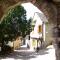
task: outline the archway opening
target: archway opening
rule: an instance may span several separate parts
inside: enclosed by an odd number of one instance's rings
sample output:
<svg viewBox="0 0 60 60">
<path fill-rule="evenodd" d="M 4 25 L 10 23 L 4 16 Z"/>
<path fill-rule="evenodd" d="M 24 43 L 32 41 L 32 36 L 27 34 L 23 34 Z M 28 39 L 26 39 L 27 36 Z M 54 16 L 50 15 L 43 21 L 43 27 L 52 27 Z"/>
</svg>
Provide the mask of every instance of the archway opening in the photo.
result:
<svg viewBox="0 0 60 60">
<path fill-rule="evenodd" d="M 27 13 L 27 19 L 31 18 L 32 20 L 32 31 L 30 35 L 31 39 L 32 37 L 34 41 L 34 38 L 37 38 L 42 37 L 45 42 L 46 47 L 47 46 L 51 44 L 52 44 L 52 39 L 53 41 L 52 35 L 52 31 L 51 33 L 52 26 L 53 24 L 50 25 L 50 22 L 49 22 L 47 17 L 45 16 L 43 12 L 34 5 L 32 3 L 28 2 L 29 3 L 23 3 L 22 6 L 26 9 Z M 37 43 L 36 42 L 36 44 L 37 44 Z"/>
</svg>

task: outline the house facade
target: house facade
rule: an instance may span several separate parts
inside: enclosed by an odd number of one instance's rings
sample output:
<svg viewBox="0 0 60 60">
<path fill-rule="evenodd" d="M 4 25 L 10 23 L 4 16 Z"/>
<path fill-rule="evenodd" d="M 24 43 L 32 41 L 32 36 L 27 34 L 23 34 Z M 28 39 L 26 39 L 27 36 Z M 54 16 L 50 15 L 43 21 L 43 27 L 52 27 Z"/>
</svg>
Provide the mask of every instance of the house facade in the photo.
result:
<svg viewBox="0 0 60 60">
<path fill-rule="evenodd" d="M 46 20 L 47 20 L 46 17 L 43 15 L 43 13 L 36 12 L 34 13 L 34 17 L 33 16 L 32 27 L 33 27 L 33 29 L 32 32 L 30 33 L 30 48 L 32 50 L 36 49 L 38 47 L 41 48 L 43 44 L 44 41 L 45 41 L 45 23 L 47 22 Z M 44 17 L 44 18 L 43 18 Z"/>
</svg>

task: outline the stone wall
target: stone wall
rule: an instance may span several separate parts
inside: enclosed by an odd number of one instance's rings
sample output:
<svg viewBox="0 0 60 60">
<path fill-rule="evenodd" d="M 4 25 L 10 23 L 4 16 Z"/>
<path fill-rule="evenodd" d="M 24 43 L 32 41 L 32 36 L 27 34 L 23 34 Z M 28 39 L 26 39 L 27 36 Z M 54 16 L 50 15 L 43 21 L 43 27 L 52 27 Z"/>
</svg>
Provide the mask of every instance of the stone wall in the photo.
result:
<svg viewBox="0 0 60 60">
<path fill-rule="evenodd" d="M 13 48 L 16 49 L 20 48 L 20 47 L 22 43 L 21 37 L 17 37 L 15 41 L 13 41 Z"/>
</svg>

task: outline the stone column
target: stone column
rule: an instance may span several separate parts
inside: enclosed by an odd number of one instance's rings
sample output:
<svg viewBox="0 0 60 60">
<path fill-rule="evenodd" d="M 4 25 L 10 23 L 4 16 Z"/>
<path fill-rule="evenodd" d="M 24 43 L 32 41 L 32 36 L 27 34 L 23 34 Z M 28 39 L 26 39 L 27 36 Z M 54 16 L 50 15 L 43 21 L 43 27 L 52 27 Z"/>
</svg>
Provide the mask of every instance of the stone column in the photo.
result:
<svg viewBox="0 0 60 60">
<path fill-rule="evenodd" d="M 60 3 L 58 3 L 57 5 L 56 3 L 57 11 L 57 36 L 55 42 L 56 43 L 55 50 L 56 56 L 56 60 L 60 60 Z"/>
</svg>

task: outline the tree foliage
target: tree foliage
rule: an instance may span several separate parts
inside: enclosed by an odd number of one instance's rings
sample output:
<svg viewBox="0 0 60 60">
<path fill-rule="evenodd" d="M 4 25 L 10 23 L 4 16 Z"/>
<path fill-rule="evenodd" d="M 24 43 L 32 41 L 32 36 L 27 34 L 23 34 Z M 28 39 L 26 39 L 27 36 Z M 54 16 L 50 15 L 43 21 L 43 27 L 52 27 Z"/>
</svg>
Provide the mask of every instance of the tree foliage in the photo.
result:
<svg viewBox="0 0 60 60">
<path fill-rule="evenodd" d="M 29 21 L 31 20 L 27 21 L 26 16 L 26 12 L 22 6 L 18 5 L 18 6 L 13 7 L 15 8 L 10 9 L 6 15 L 3 19 L 0 25 L 0 40 L 3 41 L 1 40 L 10 41 L 8 40 L 12 41 L 12 39 L 14 39 L 18 36 L 20 36 L 25 37 L 27 33 L 28 35 L 29 33 L 27 32 L 30 32 L 31 24 L 30 25 L 31 21 Z"/>
<path fill-rule="evenodd" d="M 32 18 L 30 18 L 27 22 L 27 35 L 29 35 L 32 30 Z"/>
</svg>

